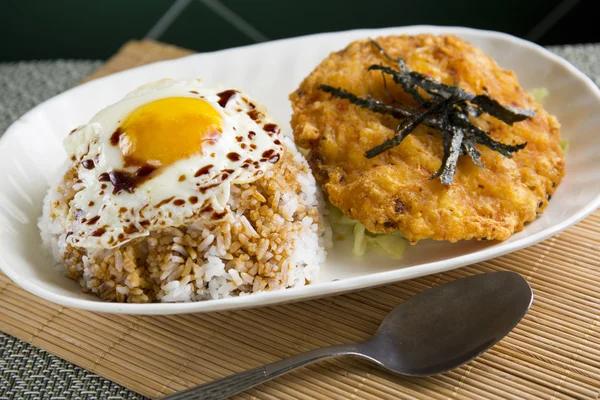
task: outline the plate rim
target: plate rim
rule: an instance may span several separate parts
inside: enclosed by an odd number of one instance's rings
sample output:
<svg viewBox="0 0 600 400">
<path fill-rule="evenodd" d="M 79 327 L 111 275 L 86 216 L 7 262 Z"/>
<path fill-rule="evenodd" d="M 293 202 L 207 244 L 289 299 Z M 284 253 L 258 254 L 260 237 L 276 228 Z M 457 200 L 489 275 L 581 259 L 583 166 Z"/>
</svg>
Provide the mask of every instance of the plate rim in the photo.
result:
<svg viewBox="0 0 600 400">
<path fill-rule="evenodd" d="M 247 296 L 213 300 L 181 303 L 154 303 L 138 304 L 105 302 L 98 299 L 71 298 L 28 281 L 9 266 L 0 252 L 0 270 L 21 287 L 30 293 L 62 306 L 97 312 L 138 315 L 159 315 L 222 311 L 266 306 L 306 300 L 345 293 L 362 289 L 390 284 L 431 274 L 444 272 L 504 255 L 538 243 L 576 224 L 600 207 L 600 190 L 594 198 L 578 212 L 569 218 L 535 233 L 506 244 L 498 251 L 493 247 L 452 258 L 453 262 L 451 266 L 443 266 L 448 260 L 443 260 L 381 272 L 347 278 L 342 280 L 318 283 L 302 287 L 254 294 Z M 106 80 L 121 75 L 152 68 L 159 64 L 175 64 L 183 60 L 201 55 L 208 55 L 231 52 L 241 49 L 274 45 L 284 42 L 292 42 L 319 36 L 332 36 L 353 33 L 358 34 L 362 32 L 372 35 L 393 34 L 407 34 L 426 31 L 436 34 L 446 33 L 459 35 L 464 33 L 489 39 L 502 39 L 510 43 L 524 47 L 561 66 L 587 86 L 600 104 L 600 89 L 591 79 L 565 59 L 536 44 L 506 33 L 463 27 L 427 25 L 413 25 L 409 26 L 372 29 L 360 29 L 312 34 L 220 50 L 212 52 L 198 53 L 171 60 L 165 60 L 133 68 L 95 79 L 67 90 L 44 101 L 14 121 L 0 138 L 0 146 L 17 131 L 16 125 L 49 103 L 57 101 L 89 86 L 100 85 Z"/>
</svg>

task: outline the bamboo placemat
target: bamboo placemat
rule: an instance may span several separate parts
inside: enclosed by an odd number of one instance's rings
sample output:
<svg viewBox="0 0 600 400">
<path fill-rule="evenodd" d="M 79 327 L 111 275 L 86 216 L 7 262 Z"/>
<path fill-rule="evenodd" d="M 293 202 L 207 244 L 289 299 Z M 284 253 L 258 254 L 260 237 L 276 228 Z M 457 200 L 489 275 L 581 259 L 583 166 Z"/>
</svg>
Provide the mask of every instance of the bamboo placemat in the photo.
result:
<svg viewBox="0 0 600 400">
<path fill-rule="evenodd" d="M 396 376 L 364 361 L 349 358 L 324 362 L 294 372 L 239 395 L 239 399 L 282 399 L 301 398 L 330 399 L 534 399 L 597 399 L 600 389 L 600 210 L 578 225 L 542 243 L 503 257 L 445 273 L 345 295 L 305 302 L 251 310 L 163 317 L 98 314 L 65 308 L 45 301 L 24 291 L 0 273 L 0 329 L 147 396 L 156 397 L 320 346 L 365 340 L 373 333 L 388 311 L 404 299 L 434 285 L 472 274 L 498 270 L 512 270 L 524 276 L 534 289 L 536 300 L 527 316 L 511 334 L 480 358 L 461 368 L 440 376 L 419 379 Z M 101 69 L 88 78 L 91 79 L 150 62 L 187 55 L 189 51 L 157 42 L 129 42 Z"/>
</svg>

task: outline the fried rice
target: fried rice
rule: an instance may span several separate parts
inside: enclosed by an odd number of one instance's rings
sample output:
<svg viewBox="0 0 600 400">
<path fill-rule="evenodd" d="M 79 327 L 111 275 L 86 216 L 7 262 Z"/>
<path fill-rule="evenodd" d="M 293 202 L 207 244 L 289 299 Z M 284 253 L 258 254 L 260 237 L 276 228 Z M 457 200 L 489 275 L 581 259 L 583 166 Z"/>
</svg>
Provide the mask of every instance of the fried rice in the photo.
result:
<svg viewBox="0 0 600 400">
<path fill-rule="evenodd" d="M 76 194 L 77 171 L 68 167 L 46 197 L 42 216 L 39 223 L 44 246 L 52 250 L 54 259 L 67 276 L 77 281 L 85 292 L 94 293 L 104 300 L 135 303 L 192 301 L 215 299 L 305 285 L 315 279 L 326 254 L 325 248 L 330 245 L 330 232 L 322 213 L 322 199 L 308 165 L 291 140 L 284 138 L 285 151 L 283 157 L 261 178 L 249 184 L 232 185 L 228 207 L 230 211 L 223 220 L 217 221 L 200 218 L 185 225 L 150 231 L 147 236 L 138 238 L 112 249 L 89 249 L 66 244 L 66 216 L 69 210 L 69 203 Z"/>
</svg>

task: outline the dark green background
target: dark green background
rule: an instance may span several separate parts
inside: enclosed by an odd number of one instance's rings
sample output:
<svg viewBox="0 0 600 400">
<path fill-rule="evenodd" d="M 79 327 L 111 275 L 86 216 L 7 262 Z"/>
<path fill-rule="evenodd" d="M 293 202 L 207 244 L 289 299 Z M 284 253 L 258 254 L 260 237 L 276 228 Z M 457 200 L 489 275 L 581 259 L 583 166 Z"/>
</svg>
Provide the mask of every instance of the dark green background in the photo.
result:
<svg viewBox="0 0 600 400">
<path fill-rule="evenodd" d="M 221 3 L 239 15 L 270 40 L 319 32 L 419 24 L 458 25 L 502 31 L 527 38 L 533 27 L 565 0 L 379 0 L 310 0 L 296 1 L 274 0 L 221 0 Z M 0 26 L 1 42 L 0 61 L 65 58 L 105 59 L 112 54 L 128 39 L 142 39 L 172 4 L 174 0 L 0 0 Z M 198 0 L 193 0 L 159 39 L 163 41 L 199 51 L 207 51 L 253 43 L 251 39 Z M 542 45 L 590 42 L 600 42 L 600 30 L 593 10 L 600 0 L 582 0 L 536 41 Z"/>
</svg>

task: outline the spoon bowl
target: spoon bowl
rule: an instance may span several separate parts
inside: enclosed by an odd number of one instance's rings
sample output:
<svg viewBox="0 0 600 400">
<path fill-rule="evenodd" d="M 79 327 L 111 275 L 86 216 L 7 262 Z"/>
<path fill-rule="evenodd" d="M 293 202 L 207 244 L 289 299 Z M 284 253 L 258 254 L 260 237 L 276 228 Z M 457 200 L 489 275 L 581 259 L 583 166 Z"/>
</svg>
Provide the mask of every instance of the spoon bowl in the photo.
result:
<svg viewBox="0 0 600 400">
<path fill-rule="evenodd" d="M 439 374 L 455 368 L 477 357 L 498 342 L 512 330 L 526 314 L 533 301 L 533 293 L 525 280 L 515 272 L 504 271 L 475 275 L 453 281 L 424 291 L 404 301 L 388 314 L 372 338 L 361 344 L 345 344 L 316 349 L 221 379 L 165 397 L 165 400 L 190 400 L 194 399 L 213 400 L 226 398 L 302 366 L 321 360 L 337 356 L 350 355 L 366 358 L 393 372 L 411 376 L 427 376 Z"/>
<path fill-rule="evenodd" d="M 403 375 L 416 376 L 429 376 L 449 371 L 477 357 L 498 342 L 514 328 L 527 312 L 533 301 L 533 294 L 527 282 L 518 274 L 504 271 L 471 276 L 429 289 L 404 301 L 388 314 L 373 337 L 360 346 L 360 352 L 369 359 L 392 371 Z"/>
</svg>

